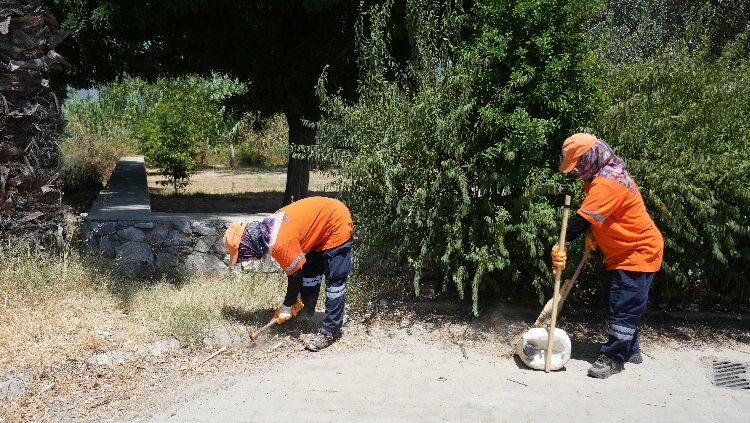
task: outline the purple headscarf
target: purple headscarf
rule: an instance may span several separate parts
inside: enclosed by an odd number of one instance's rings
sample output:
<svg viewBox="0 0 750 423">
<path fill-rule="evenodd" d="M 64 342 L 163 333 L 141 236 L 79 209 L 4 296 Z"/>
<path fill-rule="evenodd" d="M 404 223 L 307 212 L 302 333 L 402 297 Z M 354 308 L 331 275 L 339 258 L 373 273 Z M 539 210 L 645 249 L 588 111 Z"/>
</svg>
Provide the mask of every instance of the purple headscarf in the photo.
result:
<svg viewBox="0 0 750 423">
<path fill-rule="evenodd" d="M 265 255 L 269 247 L 271 234 L 274 224 L 274 217 L 269 217 L 261 221 L 253 221 L 248 223 L 242 235 L 240 243 L 238 247 L 238 262 L 243 262 L 252 259 L 259 259 Z"/>
<path fill-rule="evenodd" d="M 636 185 L 628 173 L 626 163 L 616 155 L 612 148 L 607 143 L 598 138 L 592 148 L 579 158 L 577 163 L 571 173 L 585 181 L 589 182 L 597 176 L 613 180 L 631 190 L 636 190 Z"/>
</svg>

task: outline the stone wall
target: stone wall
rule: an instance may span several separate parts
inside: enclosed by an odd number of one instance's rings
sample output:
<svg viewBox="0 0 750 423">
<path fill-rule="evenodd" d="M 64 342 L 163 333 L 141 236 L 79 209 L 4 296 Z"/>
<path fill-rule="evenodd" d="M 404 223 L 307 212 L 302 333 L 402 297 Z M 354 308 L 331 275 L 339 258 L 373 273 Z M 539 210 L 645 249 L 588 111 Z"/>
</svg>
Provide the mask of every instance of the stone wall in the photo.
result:
<svg viewBox="0 0 750 423">
<path fill-rule="evenodd" d="M 261 219 L 266 215 L 244 215 L 196 213 L 151 213 L 144 161 L 142 157 L 125 157 L 119 161 L 107 186 L 103 189 L 89 212 L 85 217 L 81 230 L 86 250 L 96 252 L 114 260 L 114 265 L 117 270 L 130 276 L 145 277 L 164 274 L 186 276 L 202 272 L 223 273 L 228 271 L 228 253 L 223 244 L 223 234 L 232 221 Z M 275 263 L 267 264 L 256 263 L 256 270 L 268 272 L 280 270 Z"/>
<path fill-rule="evenodd" d="M 228 270 L 225 261 L 227 251 L 222 241 L 224 232 L 230 222 L 211 220 L 190 220 L 162 218 L 158 219 L 124 220 L 102 220 L 86 219 L 82 228 L 85 246 L 88 250 L 99 250 L 104 256 L 115 259 L 117 269 L 124 273 L 134 276 L 143 276 L 162 273 L 187 275 L 205 271 L 215 271 L 222 272 Z"/>
</svg>

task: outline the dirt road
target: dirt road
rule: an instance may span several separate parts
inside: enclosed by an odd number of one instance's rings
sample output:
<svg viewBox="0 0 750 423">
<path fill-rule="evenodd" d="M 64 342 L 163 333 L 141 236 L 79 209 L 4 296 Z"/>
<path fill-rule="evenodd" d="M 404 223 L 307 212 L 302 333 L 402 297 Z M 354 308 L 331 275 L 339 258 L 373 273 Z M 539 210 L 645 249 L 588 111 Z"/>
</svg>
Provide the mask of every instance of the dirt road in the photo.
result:
<svg viewBox="0 0 750 423">
<path fill-rule="evenodd" d="M 708 376 L 708 363 L 715 359 L 750 362 L 750 350 L 737 348 L 718 350 L 711 348 L 649 349 L 642 365 L 627 365 L 624 372 L 603 381 L 586 377 L 586 370 L 596 354 L 591 346 L 582 346 L 583 351 L 574 352 L 564 371 L 549 373 L 529 370 L 515 360 L 469 342 L 456 344 L 446 343 L 423 326 L 414 325 L 385 334 L 374 334 L 368 342 L 355 346 L 343 342 L 319 353 L 308 353 L 292 345 L 285 358 L 267 367 L 227 372 L 190 386 L 166 397 L 158 409 L 127 422 L 333 422 L 504 422 L 533 421 L 654 421 L 662 422 L 744 421 L 750 406 L 750 390 L 735 390 L 713 386 Z"/>
</svg>

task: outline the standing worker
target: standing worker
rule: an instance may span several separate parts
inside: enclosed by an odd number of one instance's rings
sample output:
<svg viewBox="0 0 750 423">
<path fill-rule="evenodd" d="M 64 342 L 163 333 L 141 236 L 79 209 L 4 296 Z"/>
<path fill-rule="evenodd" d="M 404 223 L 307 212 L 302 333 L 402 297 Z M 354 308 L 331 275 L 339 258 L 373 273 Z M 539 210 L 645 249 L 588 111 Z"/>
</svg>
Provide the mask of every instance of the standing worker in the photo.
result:
<svg viewBox="0 0 750 423">
<path fill-rule="evenodd" d="M 560 170 L 584 181 L 585 197 L 583 203 L 567 226 L 565 251 L 560 251 L 556 244 L 551 250 L 553 269 L 564 268 L 568 243 L 590 229 L 585 242 L 594 250 L 597 245 L 601 248 L 606 266 L 606 276 L 610 283 L 608 306 L 608 316 L 610 327 L 608 341 L 600 348 L 600 355 L 587 372 L 590 377 L 605 378 L 624 370 L 624 362 L 638 364 L 642 362 L 638 338 L 637 326 L 641 315 L 646 308 L 649 289 L 662 262 L 663 250 L 663 238 L 647 211 L 637 186 L 628 174 L 625 162 L 617 156 L 607 143 L 591 134 L 579 133 L 566 139 L 563 144 Z"/>
<path fill-rule="evenodd" d="M 286 321 L 298 312 L 312 317 L 319 295 L 322 277 L 325 272 L 326 289 L 325 314 L 323 326 L 315 337 L 306 344 L 305 348 L 311 351 L 318 351 L 329 346 L 339 337 L 344 318 L 346 281 L 352 265 L 352 240 L 353 226 L 350 212 L 346 206 L 338 200 L 324 197 L 309 197 L 295 202 L 279 210 L 274 214 L 260 221 L 233 223 L 227 230 L 224 237 L 224 243 L 230 255 L 230 265 L 271 257 L 276 260 L 288 277 L 287 291 L 283 303 L 276 312 L 275 318 L 278 323 Z M 305 306 L 299 310 L 298 295 Z"/>
</svg>

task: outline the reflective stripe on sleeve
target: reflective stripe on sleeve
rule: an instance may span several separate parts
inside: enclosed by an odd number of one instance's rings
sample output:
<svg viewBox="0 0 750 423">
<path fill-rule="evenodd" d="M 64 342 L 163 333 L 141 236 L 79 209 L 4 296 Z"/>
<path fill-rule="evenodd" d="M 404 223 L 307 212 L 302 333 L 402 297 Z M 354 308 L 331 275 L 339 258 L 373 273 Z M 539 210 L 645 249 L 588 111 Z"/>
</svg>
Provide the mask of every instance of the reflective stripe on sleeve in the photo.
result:
<svg viewBox="0 0 750 423">
<path fill-rule="evenodd" d="M 590 211 L 585 209 L 581 209 L 581 211 L 582 211 L 595 219 L 600 222 L 604 222 L 605 221 L 605 217 L 600 214 L 596 212 Z"/>
<path fill-rule="evenodd" d="M 305 255 L 304 251 L 297 256 L 297 257 L 292 263 L 292 264 L 283 270 L 286 272 L 288 272 L 295 268 L 300 261 Z"/>
</svg>

